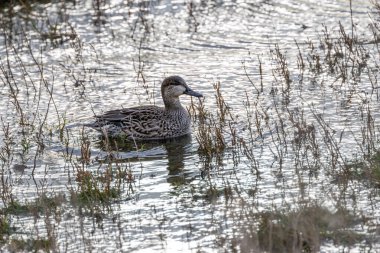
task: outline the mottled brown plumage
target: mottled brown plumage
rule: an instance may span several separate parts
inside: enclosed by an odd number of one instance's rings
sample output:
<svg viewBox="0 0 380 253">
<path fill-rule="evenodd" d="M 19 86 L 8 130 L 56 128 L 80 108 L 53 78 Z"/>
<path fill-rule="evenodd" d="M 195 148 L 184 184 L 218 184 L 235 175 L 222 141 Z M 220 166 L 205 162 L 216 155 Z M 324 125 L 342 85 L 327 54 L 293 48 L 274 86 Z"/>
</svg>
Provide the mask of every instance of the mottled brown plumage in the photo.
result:
<svg viewBox="0 0 380 253">
<path fill-rule="evenodd" d="M 101 115 L 97 115 L 94 127 L 100 130 L 106 131 L 111 135 L 125 135 L 127 139 L 142 140 L 157 140 L 177 137 L 189 134 L 191 122 L 190 117 L 187 111 L 181 104 L 179 100 L 179 96 L 184 94 L 197 97 L 202 97 L 202 95 L 190 89 L 182 78 L 178 76 L 171 76 L 163 80 L 161 87 L 161 93 L 165 107 L 149 106 L 141 106 L 129 108 L 108 111 Z"/>
</svg>

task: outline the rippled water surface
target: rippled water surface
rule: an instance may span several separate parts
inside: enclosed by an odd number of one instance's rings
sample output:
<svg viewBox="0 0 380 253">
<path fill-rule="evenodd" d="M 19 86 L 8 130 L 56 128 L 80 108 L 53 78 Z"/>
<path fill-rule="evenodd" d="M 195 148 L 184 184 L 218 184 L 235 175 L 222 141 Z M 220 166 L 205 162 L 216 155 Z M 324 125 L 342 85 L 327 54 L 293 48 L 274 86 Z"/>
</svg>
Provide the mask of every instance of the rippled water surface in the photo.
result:
<svg viewBox="0 0 380 253">
<path fill-rule="evenodd" d="M 50 243 L 40 249 L 62 252 L 130 252 L 134 251 L 201 252 L 258 252 L 263 251 L 284 252 L 264 243 L 280 240 L 274 232 L 272 237 L 264 239 L 265 213 L 286 213 L 316 205 L 327 209 L 332 213 L 326 229 L 334 228 L 342 234 L 297 234 L 298 238 L 314 238 L 317 243 L 304 252 L 375 252 L 380 250 L 380 228 L 379 197 L 380 171 L 348 174 L 352 168 L 363 168 L 377 151 L 379 140 L 379 55 L 375 24 L 379 25 L 379 11 L 368 1 L 320 1 L 154 1 L 90 0 L 54 1 L 33 1 L 18 5 L 5 4 L 1 8 L 0 52 L 2 88 L 0 92 L 2 189 L 2 207 L 4 211 L 11 203 L 30 204 L 42 196 L 54 198 L 54 204 L 31 208 L 26 212 L 2 212 L 2 219 L 8 221 L 12 229 L 0 242 L 3 251 L 32 250 L 17 245 L 16 240 L 43 239 Z M 193 116 L 193 136 L 161 143 L 127 143 L 123 140 L 105 140 L 102 134 L 86 126 L 95 115 L 111 109 L 149 104 L 161 105 L 160 82 L 169 75 L 181 75 L 193 89 L 202 93 L 205 99 L 180 98 Z M 108 201 L 91 200 L 82 201 L 93 178 L 100 190 L 117 189 L 120 194 Z M 206 132 L 210 138 L 210 150 L 204 148 Z M 353 34 L 357 40 L 352 51 L 349 46 Z M 347 216 L 335 214 L 342 209 Z M 379 182 L 367 179 L 377 177 Z"/>
</svg>

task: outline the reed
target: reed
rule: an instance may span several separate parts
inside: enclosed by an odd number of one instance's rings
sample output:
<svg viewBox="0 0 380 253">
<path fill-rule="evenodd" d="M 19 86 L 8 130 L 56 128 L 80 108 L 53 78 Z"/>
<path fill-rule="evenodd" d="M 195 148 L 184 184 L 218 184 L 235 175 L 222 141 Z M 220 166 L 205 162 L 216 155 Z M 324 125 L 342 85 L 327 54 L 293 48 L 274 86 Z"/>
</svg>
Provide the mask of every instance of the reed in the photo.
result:
<svg viewBox="0 0 380 253">
<path fill-rule="evenodd" d="M 193 100 L 188 110 L 194 123 L 193 144 L 198 152 L 184 162 L 195 165 L 190 171 L 182 165 L 176 172 L 185 180 L 171 181 L 172 171 L 162 176 L 170 189 L 164 197 L 177 202 L 179 211 L 196 206 L 206 213 L 204 236 L 216 239 L 208 241 L 214 250 L 284 252 L 319 252 L 325 242 L 345 249 L 354 246 L 370 248 L 378 243 L 373 216 L 368 216 L 358 207 L 363 188 L 372 205 L 366 212 L 375 211 L 380 181 L 379 129 L 376 109 L 379 98 L 378 69 L 379 37 L 380 31 L 377 19 L 372 19 L 370 38 L 364 38 L 356 32 L 351 5 L 351 28 L 337 22 L 335 30 L 323 25 L 318 40 L 296 41 L 286 49 L 276 44 L 270 52 L 262 52 L 243 62 L 238 74 L 243 90 L 238 90 L 243 97 L 234 104 L 228 103 L 230 94 L 224 93 L 229 81 L 213 83 L 213 94 L 202 100 Z M 101 58 L 95 47 L 82 41 L 68 21 L 61 22 L 49 20 L 41 21 L 41 27 L 35 27 L 35 40 L 44 45 L 36 51 L 28 35 L 12 30 L 6 30 L 14 15 L 3 20 L 5 54 L 0 56 L 0 81 L 9 100 L 7 112 L 0 119 L 0 177 L 1 183 L 0 246 L 10 251 L 69 251 L 65 238 L 83 240 L 84 251 L 93 249 L 96 230 L 108 226 L 119 240 L 117 250 L 123 248 L 125 231 L 135 227 L 144 227 L 149 214 L 162 230 L 157 235 L 165 248 L 167 217 L 154 203 L 137 210 L 133 217 L 122 217 L 124 210 L 122 206 L 138 200 L 146 181 L 157 174 L 146 165 L 156 164 L 157 159 L 166 159 L 165 153 L 143 158 L 122 156 L 131 152 L 149 151 L 151 145 L 112 138 L 105 133 L 99 137 L 86 128 L 73 126 L 69 114 L 62 113 L 64 107 L 58 104 L 58 76 L 63 80 L 61 89 L 82 99 L 83 106 L 89 102 L 88 90 L 96 86 L 97 73 L 102 71 Z M 154 103 L 149 77 L 151 60 L 146 48 L 155 28 L 154 21 L 147 15 L 151 3 L 128 1 L 127 6 L 134 5 L 138 14 L 130 19 L 132 43 L 137 53 L 132 56 L 136 82 L 145 99 Z M 195 32 L 200 28 L 202 5 L 189 1 L 185 7 L 190 31 Z M 62 47 L 73 53 L 53 67 L 44 62 L 44 48 Z M 101 28 L 104 12 L 107 7 L 107 1 L 94 1 L 94 23 Z M 58 234 L 74 215 L 78 224 L 80 234 L 66 235 Z M 23 201 L 23 195 L 15 190 L 25 186 L 35 192 L 34 198 Z M 191 241 L 193 221 L 190 217 L 187 233 Z M 59 168 L 59 179 L 52 178 L 51 170 Z M 31 219 L 30 227 L 20 222 L 26 217 Z M 320 203 L 314 199 L 327 197 L 329 203 Z M 58 19 L 66 16 L 63 10 L 57 13 Z M 379 3 L 374 2 L 374 9 L 380 13 Z M 53 166 L 44 162 L 59 159 Z M 365 233 L 358 233 L 354 229 L 362 229 Z M 57 180 L 62 189 L 56 190 Z M 93 60 L 91 69 L 86 64 Z M 32 1 L 23 1 L 31 6 Z M 165 149 L 164 143 L 159 148 Z"/>
<path fill-rule="evenodd" d="M 340 230 L 355 222 L 355 218 L 344 210 L 339 210 L 335 213 L 318 205 L 310 205 L 312 206 L 300 207 L 299 210 L 284 213 L 280 212 L 264 212 L 259 215 L 258 236 L 259 247 L 263 250 L 270 252 L 319 252 L 322 240 L 331 240 L 339 244 L 352 245 L 361 241 L 363 236 L 353 231 Z M 332 222 L 337 219 L 340 220 L 336 222 Z"/>
</svg>

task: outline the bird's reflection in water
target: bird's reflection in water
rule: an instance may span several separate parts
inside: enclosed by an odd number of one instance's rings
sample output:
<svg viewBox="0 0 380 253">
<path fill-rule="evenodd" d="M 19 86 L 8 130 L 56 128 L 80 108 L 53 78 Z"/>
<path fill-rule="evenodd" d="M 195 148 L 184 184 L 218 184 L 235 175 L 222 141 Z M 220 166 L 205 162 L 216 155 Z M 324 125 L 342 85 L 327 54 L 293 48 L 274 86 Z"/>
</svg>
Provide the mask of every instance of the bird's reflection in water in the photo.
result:
<svg viewBox="0 0 380 253">
<path fill-rule="evenodd" d="M 191 155 L 191 135 L 186 135 L 186 136 L 160 141 L 139 142 L 135 143 L 120 137 L 112 138 L 101 138 L 99 142 L 99 148 L 108 153 L 110 151 L 117 152 L 119 155 L 117 161 L 132 161 L 138 159 L 156 160 L 160 159 L 161 160 L 167 158 L 167 168 L 169 172 L 166 180 L 174 186 L 178 186 L 190 182 L 194 174 L 194 169 L 188 170 L 185 169 L 185 158 L 187 154 Z"/>
<path fill-rule="evenodd" d="M 174 185 L 181 185 L 191 181 L 192 170 L 186 170 L 184 161 L 186 154 L 191 153 L 191 137 L 190 135 L 175 139 L 165 142 L 164 146 L 167 152 L 168 163 L 168 167 L 169 175 L 167 181 Z"/>
</svg>

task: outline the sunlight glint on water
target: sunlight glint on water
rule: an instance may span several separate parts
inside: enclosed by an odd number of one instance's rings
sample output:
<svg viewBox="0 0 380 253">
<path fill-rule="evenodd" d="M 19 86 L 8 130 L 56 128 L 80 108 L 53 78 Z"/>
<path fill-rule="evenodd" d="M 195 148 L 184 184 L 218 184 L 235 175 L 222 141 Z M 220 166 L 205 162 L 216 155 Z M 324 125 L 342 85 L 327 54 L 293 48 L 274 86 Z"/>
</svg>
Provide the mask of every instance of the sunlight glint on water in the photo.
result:
<svg viewBox="0 0 380 253">
<path fill-rule="evenodd" d="M 307 122 L 316 126 L 321 125 L 318 114 L 334 132 L 334 140 L 343 139 L 340 152 L 345 158 L 354 160 L 361 151 L 360 139 L 363 128 L 360 111 L 366 97 L 375 119 L 379 119 L 379 107 L 368 77 L 362 77 L 360 85 L 343 85 L 331 74 L 308 71 L 302 77 L 297 67 L 298 50 L 295 40 L 302 50 L 308 50 L 309 40 L 319 47 L 324 25 L 337 32 L 340 22 L 347 32 L 351 32 L 350 1 L 254 1 L 146 1 L 106 1 L 97 8 L 95 1 L 56 2 L 31 4 L 38 29 L 32 27 L 31 20 L 22 18 L 23 12 L 13 18 L 18 22 L 12 32 L 6 31 L 8 38 L 12 33 L 14 46 L 28 73 L 29 87 L 24 86 L 22 68 L 16 55 L 10 54 L 10 61 L 15 65 L 15 77 L 20 81 L 18 98 L 22 105 L 25 113 L 36 126 L 46 119 L 43 152 L 35 143 L 33 137 L 26 135 L 31 144 L 29 150 L 22 145 L 23 130 L 8 89 L 0 92 L 3 98 L 0 102 L 2 120 L 15 127 L 12 133 L 16 146 L 11 166 L 22 164 L 28 166 L 23 173 L 12 172 L 12 193 L 21 203 L 28 202 L 44 193 L 49 196 L 62 192 L 66 198 L 52 227 L 46 226 L 46 221 L 29 215 L 13 221 L 19 236 L 26 238 L 37 230 L 44 237 L 53 235 L 58 251 L 141 251 L 146 250 L 171 251 L 223 251 L 237 247 L 243 252 L 256 249 L 257 242 L 248 236 L 248 231 L 258 224 L 259 218 L 251 214 L 277 209 L 299 206 L 307 202 L 316 200 L 336 212 L 336 200 L 340 186 L 332 184 L 340 178 L 331 170 L 332 162 L 323 130 L 316 132 L 319 145 L 326 145 L 325 152 L 319 156 L 325 167 L 310 170 L 316 164 L 304 157 L 299 158 L 303 165 L 295 169 L 296 153 L 290 147 L 280 163 L 278 148 L 296 143 L 277 136 L 280 128 L 272 122 L 268 123 L 261 139 L 255 130 L 255 141 L 251 144 L 247 120 L 253 115 L 255 106 L 271 118 L 282 117 L 289 121 L 287 115 L 279 114 L 275 108 L 284 108 L 285 98 L 278 95 L 283 89 L 283 79 L 274 80 L 276 43 L 286 57 L 292 78 L 289 111 L 296 117 L 302 113 Z M 107 167 L 108 151 L 102 148 L 99 133 L 81 125 L 92 121 L 92 116 L 111 109 L 148 104 L 162 105 L 159 85 L 165 76 L 181 74 L 191 87 L 205 95 L 204 105 L 207 111 L 214 114 L 217 110 L 213 83 L 220 81 L 223 96 L 235 119 L 234 124 L 241 139 L 247 142 L 259 165 L 260 179 L 255 176 L 252 160 L 242 153 L 234 154 L 234 147 L 227 148 L 221 157 L 208 160 L 198 150 L 197 134 L 199 121 L 194 122 L 192 139 L 171 143 L 144 146 L 140 152 L 133 147 L 121 147 L 116 153 L 118 166 L 131 172 L 133 179 L 132 188 L 124 182 L 120 196 L 108 206 L 87 208 L 69 199 L 78 188 L 77 172 L 82 169 L 95 173 L 104 171 Z M 361 185 L 362 189 L 349 187 L 343 195 L 355 193 L 356 199 L 345 198 L 347 206 L 371 217 L 375 225 L 379 223 L 378 203 L 379 197 Z M 372 6 L 366 1 L 353 1 L 353 20 L 357 34 L 372 39 L 368 24 Z M 36 60 L 44 64 L 44 76 L 53 92 L 54 106 L 50 100 L 49 92 L 40 81 L 41 76 L 27 47 L 27 42 L 19 43 L 17 37 L 29 39 Z M 84 139 L 89 140 L 91 147 L 91 162 L 85 166 L 79 158 L 83 152 L 81 145 Z M 6 65 L 6 37 L 0 36 L 0 61 Z M 284 128 L 289 139 L 297 135 L 295 126 L 288 122 Z M 263 91 L 260 98 L 246 75 L 244 67 L 257 88 L 262 77 Z M 69 141 L 66 146 L 60 135 L 59 124 L 63 123 L 66 118 L 63 134 Z M 322 244 L 321 249 L 331 250 L 333 244 L 329 241 Z M 49 40 L 53 27 L 62 33 Z M 190 98 L 184 96 L 180 102 L 190 107 Z M 251 114 L 246 112 L 247 99 L 252 102 Z M 225 129 L 226 141 L 230 144 L 232 138 Z M 46 16 L 50 18 L 52 26 L 46 26 Z M 263 75 L 259 70 L 259 59 L 262 63 Z M 7 11 L 2 11 L 0 18 L 6 17 Z M 7 138 L 2 131 L 2 143 Z M 238 238 L 240 243 L 233 245 Z M 34 81 L 34 88 L 29 79 Z"/>
</svg>

